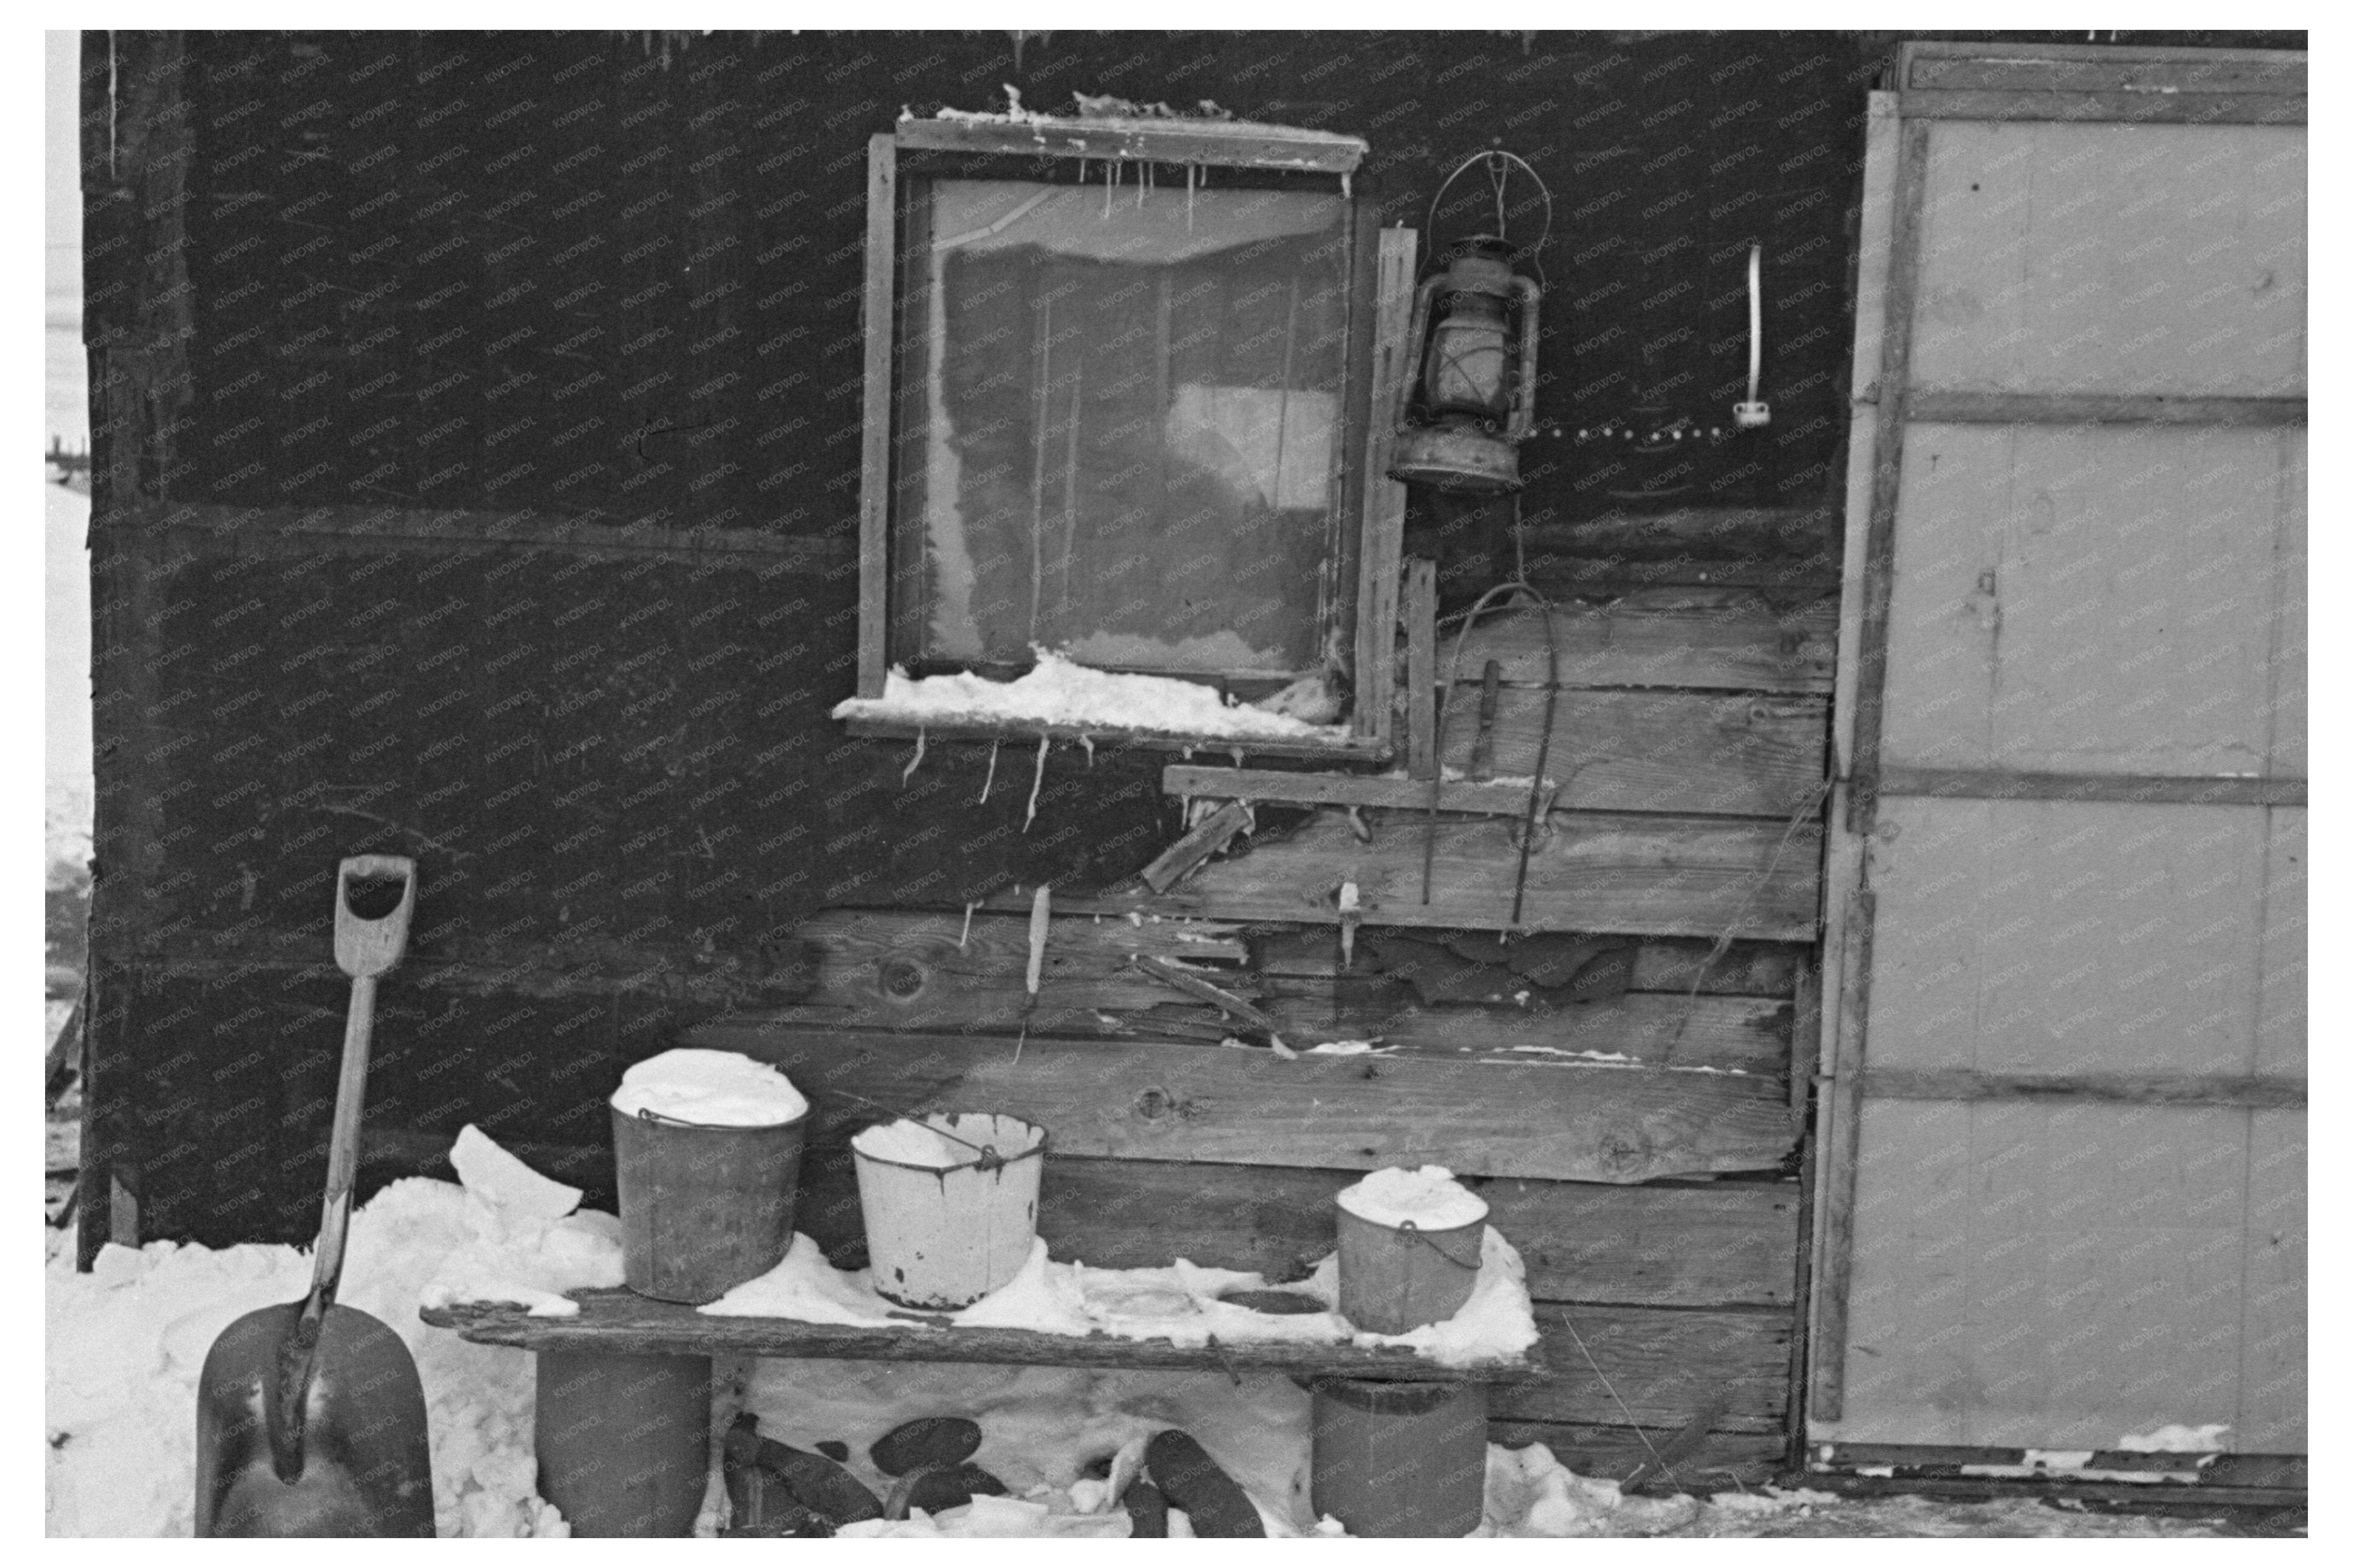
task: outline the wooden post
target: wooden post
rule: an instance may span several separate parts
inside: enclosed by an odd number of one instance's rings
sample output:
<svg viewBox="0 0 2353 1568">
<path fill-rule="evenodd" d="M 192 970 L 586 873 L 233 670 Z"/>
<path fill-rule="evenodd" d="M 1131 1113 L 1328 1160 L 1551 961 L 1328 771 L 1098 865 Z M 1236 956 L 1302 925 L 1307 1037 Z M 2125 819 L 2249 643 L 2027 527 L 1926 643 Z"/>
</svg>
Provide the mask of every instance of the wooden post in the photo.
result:
<svg viewBox="0 0 2353 1568">
<path fill-rule="evenodd" d="M 1398 581 L 1397 564 L 1401 548 L 1406 495 L 1404 485 L 1387 477 L 1396 432 L 1392 415 L 1399 386 L 1411 367 L 1410 346 L 1406 342 L 1414 284 L 1417 231 L 1397 228 L 1379 230 L 1373 370 L 1364 464 L 1356 637 L 1354 733 L 1363 739 L 1389 734 Z"/>
<path fill-rule="evenodd" d="M 1431 559 L 1415 558 L 1406 564 L 1402 613 L 1408 637 L 1406 716 L 1409 776 L 1424 780 L 1438 777 L 1436 642 L 1436 564 Z"/>
</svg>

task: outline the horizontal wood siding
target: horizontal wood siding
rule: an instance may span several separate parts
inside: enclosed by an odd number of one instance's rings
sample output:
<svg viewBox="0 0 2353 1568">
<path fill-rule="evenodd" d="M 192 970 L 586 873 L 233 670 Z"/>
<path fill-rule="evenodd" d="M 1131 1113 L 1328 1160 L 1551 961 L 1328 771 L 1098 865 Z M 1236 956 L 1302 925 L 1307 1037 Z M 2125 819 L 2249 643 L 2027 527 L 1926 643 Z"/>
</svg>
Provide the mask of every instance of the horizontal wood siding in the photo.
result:
<svg viewBox="0 0 2353 1568">
<path fill-rule="evenodd" d="M 1556 813 L 1529 859 L 1523 928 L 1713 938 L 1725 931 L 1752 940 L 1809 942 L 1816 926 L 1820 828 L 1811 819 L 1791 826 L 1751 819 Z M 1101 896 L 1085 901 L 1089 908 L 1224 920 L 1337 923 L 1336 893 L 1345 880 L 1357 882 L 1364 924 L 1497 929 L 1510 924 L 1513 881 L 1520 857 L 1510 821 L 1440 816 L 1429 902 L 1421 901 L 1421 821 L 1409 812 L 1388 813 L 1371 822 L 1371 843 L 1358 839 L 1343 811 L 1325 808 L 1281 839 L 1269 833 L 1243 858 L 1213 862 L 1159 899 Z M 992 907 L 1011 907 L 1019 900 L 1009 895 L 992 895 Z"/>
<path fill-rule="evenodd" d="M 1653 589 L 1630 592 L 1602 605 L 1573 599 L 1555 605 L 1551 621 L 1561 686 L 1573 689 L 1685 688 L 1822 696 L 1830 690 L 1836 616 L 1835 598 L 1816 595 L 1785 608 L 1766 595 L 1751 592 Z M 1548 679 L 1547 646 L 1541 615 L 1528 610 L 1489 614 L 1465 634 L 1449 627 L 1440 639 L 1440 655 L 1463 681 L 1476 682 L 1486 660 L 1497 660 L 1506 684 L 1541 687 Z"/>
<path fill-rule="evenodd" d="M 818 1099 L 823 1119 L 869 1115 L 856 1102 L 825 1098 L 837 1089 L 902 1107 L 996 1110 L 1022 1115 L 1055 1130 L 1055 1148 L 1065 1153 L 1248 1164 L 1275 1163 L 1359 1170 L 1430 1163 L 1472 1174 L 1626 1183 L 1694 1172 L 1772 1170 L 1796 1142 L 1785 1096 L 1777 1079 L 1667 1069 L 1353 1058 L 1281 1059 L 1266 1049 L 1133 1042 L 830 1033 L 791 1026 L 713 1022 L 691 1032 L 695 1042 L 772 1061 Z"/>
</svg>

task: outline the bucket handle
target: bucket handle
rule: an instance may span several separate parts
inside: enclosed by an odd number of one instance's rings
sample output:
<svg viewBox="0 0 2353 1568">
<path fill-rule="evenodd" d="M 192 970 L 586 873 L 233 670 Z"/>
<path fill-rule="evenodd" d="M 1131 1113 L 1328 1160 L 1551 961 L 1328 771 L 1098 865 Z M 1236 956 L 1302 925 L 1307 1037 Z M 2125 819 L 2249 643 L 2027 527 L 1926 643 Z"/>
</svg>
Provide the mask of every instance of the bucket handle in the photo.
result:
<svg viewBox="0 0 2353 1568">
<path fill-rule="evenodd" d="M 1393 1227 L 1411 1239 L 1419 1241 L 1455 1266 L 1477 1273 L 1482 1265 L 1477 1261 L 1467 1264 L 1449 1252 L 1437 1241 L 1422 1231 L 1415 1220 L 1407 1216 L 1396 1222 Z M 1483 1226 L 1482 1231 L 1482 1247 L 1483 1251 Z"/>
<path fill-rule="evenodd" d="M 981 1157 L 971 1168 L 986 1173 L 1003 1167 L 1009 1162 L 991 1144 L 976 1144 L 955 1133 L 926 1121 L 915 1115 L 847 1090 L 836 1089 L 833 1093 L 891 1115 L 896 1119 L 909 1121 L 977 1152 Z"/>
</svg>

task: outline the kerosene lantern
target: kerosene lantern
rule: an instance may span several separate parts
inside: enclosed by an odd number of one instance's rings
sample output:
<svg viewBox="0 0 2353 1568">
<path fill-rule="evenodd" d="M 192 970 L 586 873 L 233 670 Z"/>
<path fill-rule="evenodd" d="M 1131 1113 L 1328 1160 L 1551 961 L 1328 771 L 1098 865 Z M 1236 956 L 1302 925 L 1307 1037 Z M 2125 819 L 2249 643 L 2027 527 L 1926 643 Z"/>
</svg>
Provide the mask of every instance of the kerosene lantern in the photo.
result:
<svg viewBox="0 0 2353 1568">
<path fill-rule="evenodd" d="M 1401 383 L 1390 478 L 1451 492 L 1489 496 L 1520 489 L 1516 448 L 1533 431 L 1540 287 L 1514 268 L 1523 252 L 1504 236 L 1501 184 L 1506 163 L 1527 166 L 1512 153 L 1476 154 L 1455 172 L 1486 162 L 1498 188 L 1495 232 L 1477 234 L 1451 247 L 1416 290 L 1408 339 L 1417 353 L 1418 374 Z"/>
</svg>

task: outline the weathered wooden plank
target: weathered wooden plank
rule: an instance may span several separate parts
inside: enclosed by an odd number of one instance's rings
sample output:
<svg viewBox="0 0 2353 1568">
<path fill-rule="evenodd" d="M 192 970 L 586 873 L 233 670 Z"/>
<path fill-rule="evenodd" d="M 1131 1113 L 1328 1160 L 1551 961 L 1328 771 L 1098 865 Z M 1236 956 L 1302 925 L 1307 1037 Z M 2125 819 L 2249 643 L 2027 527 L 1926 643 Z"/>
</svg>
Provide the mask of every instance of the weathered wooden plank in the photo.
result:
<svg viewBox="0 0 2353 1568">
<path fill-rule="evenodd" d="M 2303 126 L 2307 121 L 2306 100 L 2303 95 L 2269 92 L 2219 92 L 1908 90 L 1902 93 L 1902 112 L 1908 121 L 2027 121 L 2221 126 Z"/>
<path fill-rule="evenodd" d="M 1868 834 L 1875 825 L 1885 707 L 1895 530 L 1905 447 L 1902 394 L 1913 379 L 1912 345 L 1922 263 L 1922 229 L 1929 158 L 1929 126 L 1904 121 L 1873 147 L 1876 159 L 1892 161 L 1892 213 L 1883 248 L 1870 259 L 1880 264 L 1878 288 L 1883 308 L 1874 324 L 1879 344 L 1877 402 L 1866 447 L 1858 440 L 1858 460 L 1866 451 L 1871 482 L 1860 550 L 1849 549 L 1850 564 L 1858 553 L 1862 570 L 1856 684 L 1844 705 L 1852 708 L 1852 785 L 1846 826 L 1852 833 Z"/>
<path fill-rule="evenodd" d="M 1562 784 L 1556 808 L 1785 816 L 1820 789 L 1827 731 L 1827 705 L 1821 699 L 1712 696 L 1683 692 L 1562 692 L 1557 694 L 1545 773 Z M 1493 737 L 1496 773 L 1525 780 L 1535 772 L 1546 702 L 1546 693 L 1514 687 L 1502 691 Z M 1440 759 L 1447 768 L 1467 772 L 1474 732 L 1467 710 L 1476 701 L 1476 686 L 1457 687 Z"/>
<path fill-rule="evenodd" d="M 795 933 L 815 952 L 814 979 L 800 995 L 755 1014 L 763 1020 L 843 1028 L 1011 1034 L 1026 1020 L 1031 1035 L 1187 1035 L 1215 1040 L 1231 1026 L 1132 969 L 1129 960 L 1138 954 L 1198 966 L 1203 977 L 1268 1012 L 1289 1044 L 1303 1049 L 1324 1040 L 1375 1038 L 1406 1053 L 1543 1055 L 1620 1054 L 1649 1066 L 1710 1067 L 1779 1076 L 1788 1065 L 1788 1004 L 1778 996 L 1752 994 L 1780 984 L 1788 968 L 1770 949 L 1728 953 L 1701 995 L 1688 995 L 1701 952 L 1666 949 L 1636 956 L 1636 979 L 1647 973 L 1659 988 L 1607 1001 L 1537 1005 L 1536 991 L 1506 967 L 1496 966 L 1498 1005 L 1426 1005 L 1404 982 L 1377 973 L 1373 956 L 1360 947 L 1357 972 L 1336 976 L 1336 951 L 1324 957 L 1318 973 L 1275 975 L 1250 966 L 1248 948 L 1222 927 L 1185 921 L 1129 922 L 1064 915 L 1052 923 L 1035 1006 L 1026 992 L 1026 923 L 1000 913 L 959 917 L 913 912 L 828 910 Z"/>
<path fill-rule="evenodd" d="M 868 1114 L 836 1089 L 897 1106 L 1010 1111 L 1049 1126 L 1056 1151 L 1072 1154 L 1361 1170 L 1435 1162 L 1464 1174 L 1628 1183 L 1667 1175 L 1776 1168 L 1795 1139 L 1778 1079 L 1660 1069 L 1346 1057 L 1282 1059 L 1264 1050 L 1140 1042 L 976 1039 L 935 1035 L 850 1035 L 786 1026 L 719 1022 L 691 1031 L 691 1041 L 775 1063 L 818 1102 L 820 1126 Z"/>
<path fill-rule="evenodd" d="M 1248 821 L 1248 813 L 1239 801 L 1232 801 L 1212 812 L 1142 870 L 1142 880 L 1155 892 L 1163 892 L 1207 858 L 1223 848 Z"/>
<path fill-rule="evenodd" d="M 1797 507 L 1681 507 L 1661 511 L 1609 512 L 1575 521 L 1541 524 L 1528 530 L 1531 539 L 1565 552 L 1637 559 L 1683 554 L 1724 557 L 1783 557 L 1812 554 L 1833 531 L 1830 518 L 1823 509 Z"/>
<path fill-rule="evenodd" d="M 1354 666 L 1356 694 L 1351 726 L 1361 739 L 1386 737 L 1392 726 L 1399 594 L 1399 567 L 1407 496 L 1405 485 L 1388 477 L 1396 434 L 1392 415 L 1402 379 L 1410 373 L 1416 346 L 1404 342 L 1409 327 L 1418 232 L 1404 228 L 1382 228 L 1377 243 L 1373 357 L 1363 468 Z"/>
<path fill-rule="evenodd" d="M 1164 769 L 1162 789 L 1169 795 L 1304 805 L 1321 804 L 1427 811 L 1430 788 L 1426 781 L 1405 777 L 1232 767 L 1222 768 L 1175 763 Z M 1448 781 L 1438 785 L 1440 811 L 1525 817 L 1529 806 L 1526 784 Z"/>
<path fill-rule="evenodd" d="M 1836 595 L 1821 595 L 1783 609 L 1756 592 L 1649 589 L 1631 592 L 1603 605 L 1571 599 L 1555 604 L 1551 616 L 1564 688 L 1672 687 L 1823 695 L 1831 689 L 1837 612 Z M 1547 657 L 1541 611 L 1515 609 L 1483 616 L 1463 638 L 1462 668 L 1478 670 L 1490 658 L 1501 661 L 1505 683 L 1540 687 L 1546 679 Z M 1444 654 L 1452 659 L 1455 637 L 1443 638 Z"/>
<path fill-rule="evenodd" d="M 2228 1488 L 2208 1485 L 2173 1487 L 2153 1482 L 2094 1482 L 1996 1478 L 1933 1479 L 1904 1475 L 1862 1475 L 1835 1470 L 1809 1469 L 1805 1485 L 1846 1496 L 1935 1499 L 1966 1502 L 2032 1499 L 2124 1505 L 2124 1510 L 2138 1513 L 2190 1511 L 2208 1515 L 2228 1507 L 2301 1510 L 2308 1497 L 2301 1489 L 2255 1487 Z"/>
<path fill-rule="evenodd" d="M 1952 1068 L 1872 1068 L 1865 1070 L 1862 1093 L 1869 1100 L 1974 1101 L 1978 1100 L 2072 1100 L 2094 1103 L 2305 1109 L 2307 1084 L 2301 1079 L 2222 1075 L 2099 1073 L 2053 1074 L 1990 1073 Z"/>
<path fill-rule="evenodd" d="M 571 1317 L 533 1317 L 522 1307 L 472 1303 L 423 1309 L 418 1315 L 430 1325 L 457 1331 L 470 1342 L 545 1351 L 634 1354 L 727 1354 L 759 1357 L 1220 1371 L 1271 1371 L 1432 1383 L 1525 1381 L 1542 1375 L 1539 1363 L 1514 1362 L 1451 1368 L 1401 1349 L 1252 1342 L 1185 1349 L 1167 1341 L 1050 1334 L 1028 1330 L 923 1326 L 902 1330 L 705 1314 L 683 1304 L 656 1301 L 622 1289 L 575 1292 L 582 1310 Z"/>
<path fill-rule="evenodd" d="M 2134 424 L 2242 426 L 2301 426 L 2308 422 L 2305 397 L 2202 397 L 2157 395 L 2014 393 L 1920 388 L 1905 393 L 1906 418 L 1916 423 L 2034 424 L 2049 425 Z"/>
<path fill-rule="evenodd" d="M 1418 557 L 1406 562 L 1400 614 L 1406 631 L 1405 719 L 1406 726 L 1405 771 L 1409 779 L 1425 780 L 1439 776 L 1436 763 L 1436 565 L 1433 560 Z"/>
<path fill-rule="evenodd" d="M 1545 1300 L 1672 1306 L 1787 1305 L 1792 1300 L 1795 1183 L 1732 1181 L 1633 1185 L 1472 1179 L 1490 1208 L 1489 1221 L 1520 1250 L 1532 1296 Z M 1278 1282 L 1302 1279 L 1336 1247 L 1334 1194 L 1359 1178 L 1354 1172 L 1084 1157 L 1055 1152 L 1041 1186 L 1038 1227 L 1055 1258 L 1103 1268 L 1157 1267 L 1181 1257 L 1199 1265 L 1257 1271 Z M 853 1173 L 847 1158 L 828 1158 L 804 1169 L 805 1213 L 796 1223 L 831 1251 L 860 1236 Z M 811 1221 L 828 1212 L 836 1217 L 830 1234 Z"/>
<path fill-rule="evenodd" d="M 1404 984 L 1371 975 L 1337 984 L 1280 980 L 1263 982 L 1261 1004 L 1293 1046 L 1325 1039 L 1374 1039 L 1404 1054 L 1535 1059 L 1591 1056 L 1625 1058 L 1644 1066 L 1690 1068 L 1782 1077 L 1788 1068 L 1789 1003 L 1770 999 L 1630 993 L 1612 1000 L 1534 1007 L 1419 1005 Z M 1507 985 L 1518 977 L 1498 971 Z"/>
<path fill-rule="evenodd" d="M 1651 1459 L 1651 1448 L 1664 1446 L 1675 1428 L 1658 1430 L 1628 1426 L 1490 1419 L 1490 1441 L 1514 1448 L 1541 1441 L 1562 1464 L 1581 1477 L 1622 1480 Z M 1701 1494 L 1769 1482 L 1781 1471 L 1787 1444 L 1781 1434 L 1710 1432 L 1691 1453 L 1674 1461 L 1669 1472 L 1655 1484 L 1647 1481 L 1637 1489 L 1656 1494 L 1682 1490 Z"/>
<path fill-rule="evenodd" d="M 1728 930 L 1750 940 L 1810 942 L 1816 927 L 1820 827 L 1736 818 L 1616 816 L 1556 812 L 1531 855 L 1521 924 L 1525 929 L 1716 936 Z M 1498 929 L 1509 925 L 1518 824 L 1498 819 L 1439 818 L 1431 897 L 1421 902 L 1420 828 L 1410 813 L 1374 820 L 1372 843 L 1358 842 L 1342 812 L 1324 809 L 1285 838 L 1262 834 L 1247 857 L 1212 863 L 1162 899 L 1111 894 L 1085 901 L 1088 908 L 1225 920 L 1337 923 L 1336 891 L 1345 879 L 1358 883 L 1362 924 Z M 996 895 L 989 907 L 1013 907 L 1010 898 Z"/>
<path fill-rule="evenodd" d="M 1468 1005 L 1422 1006 L 1402 986 L 1380 984 L 1335 988 L 1328 983 L 1276 981 L 1255 986 L 1259 1009 L 1288 1046 L 1303 1051 L 1330 1041 L 1376 1042 L 1379 1050 L 1407 1057 L 1516 1062 L 1616 1057 L 1636 1065 L 1783 1078 L 1788 1063 L 1788 1005 L 1769 999 L 1631 994 L 1614 1001 L 1567 1005 L 1543 1012 Z M 732 1009 L 730 1016 L 746 1021 L 834 1029 L 1014 1035 L 1026 1021 L 1029 1036 L 1216 1043 L 1242 1026 L 1212 1006 L 1173 1005 L 1170 992 L 1155 987 L 1161 1005 L 1148 1007 L 1047 998 L 1027 1010 L 1018 978 L 932 994 L 923 1005 L 902 1008 L 883 1001 L 839 1005 L 818 1003 Z"/>
<path fill-rule="evenodd" d="M 2150 804 L 2306 805 L 2309 784 L 2301 778 L 2192 777 L 2084 773 L 2015 772 L 2007 770 L 1902 767 L 1883 768 L 1881 779 L 1882 795 L 1950 799 L 2031 800 Z"/>
<path fill-rule="evenodd" d="M 1782 999 L 1794 995 L 1798 966 L 1805 949 L 1795 943 L 1736 942 L 1719 955 L 1706 941 L 1654 938 L 1637 941 L 1630 989 L 1634 992 L 1746 995 Z M 1262 977 L 1328 977 L 1341 973 L 1336 935 L 1315 927 L 1259 931 L 1250 940 L 1255 965 Z M 1360 947 L 1355 973 L 1368 972 L 1371 966 Z"/>
<path fill-rule="evenodd" d="M 2135 91 L 2165 93 L 2259 92 L 2299 94 L 2306 91 L 2306 56 L 2292 51 L 2005 42 L 1997 44 L 1916 39 L 1900 44 L 1898 79 L 1905 88 L 1957 90 Z"/>
<path fill-rule="evenodd" d="M 1559 784 L 1555 808 L 1783 816 L 1819 790 L 1828 720 L 1826 704 L 1818 699 L 1712 696 L 1694 692 L 1563 691 L 1556 695 L 1550 745 L 1544 742 L 1546 693 L 1516 687 L 1501 689 L 1490 738 L 1498 781 L 1440 784 L 1439 809 L 1525 816 L 1529 785 L 1541 749 L 1546 777 Z M 1418 779 L 1285 773 L 1174 764 L 1164 772 L 1163 789 L 1176 795 L 1427 810 L 1429 787 Z M 1482 698 L 1480 686 L 1463 682 L 1449 704 L 1442 761 L 1449 771 L 1468 773 L 1479 734 L 1472 715 Z"/>
<path fill-rule="evenodd" d="M 878 133 L 870 138 L 861 322 L 864 335 L 858 628 L 857 696 L 878 698 L 884 692 L 889 602 L 892 374 L 895 325 L 897 203 L 896 145 L 892 135 Z"/>
<path fill-rule="evenodd" d="M 1254 167 L 1345 174 L 1358 167 L 1369 149 L 1362 139 L 1339 133 L 1260 122 L 1112 118 L 1090 119 L 1039 118 L 1017 121 L 901 119 L 895 129 L 896 144 L 906 149 L 1029 156 L 1060 156 L 1107 161 L 1125 159 L 1162 163 Z"/>
<path fill-rule="evenodd" d="M 847 733 L 862 738 L 944 741 L 998 741 L 1014 738 L 1030 742 L 1041 736 L 1074 744 L 1115 742 L 1154 750 L 1176 752 L 1188 757 L 1198 752 L 1235 757 L 1252 756 L 1327 761 L 1383 762 L 1391 754 L 1388 742 L 1338 733 L 1331 740 L 1292 740 L 1260 737 L 1208 738 L 1120 728 L 1012 721 L 1000 724 L 961 721 L 916 722 L 895 719 L 852 717 L 843 721 Z"/>
<path fill-rule="evenodd" d="M 1807 1407 L 1810 1437 L 1812 1422 L 1838 1422 L 1844 1415 L 1860 1144 L 1861 1089 L 1876 915 L 1876 892 L 1867 886 L 1852 890 L 1841 931 L 1841 991 L 1823 1068 L 1827 1077 L 1815 1148 L 1819 1232 L 1810 1306 L 1812 1314 L 1807 1351 L 1811 1394 Z"/>
<path fill-rule="evenodd" d="M 1713 1424 L 1715 1431 L 1778 1433 L 1785 1410 L 1788 1348 L 1792 1325 L 1789 1311 L 1774 1310 L 1685 1310 L 1536 1304 L 1541 1355 L 1552 1373 L 1546 1379 L 1491 1392 L 1490 1418 L 1596 1424 L 1634 1422 L 1646 1427 L 1657 1443 L 1717 1396 L 1729 1395 L 1725 1413 Z"/>
<path fill-rule="evenodd" d="M 2310 1461 L 2302 1454 L 2077 1449 L 2055 1452 L 2027 1447 L 1974 1445 L 1863 1442 L 1823 1445 L 1815 1461 L 1840 1469 L 1893 1469 L 1903 1477 L 1960 1479 L 1968 1477 L 2026 1479 L 2121 1481 L 2151 1491 L 2157 1482 L 2176 1482 L 2201 1487 L 2264 1486 L 2305 1486 Z"/>
<path fill-rule="evenodd" d="M 1527 553 L 1527 576 L 1533 584 L 1554 594 L 1603 596 L 1670 588 L 1769 590 L 1806 595 L 1837 591 L 1841 581 L 1836 553 L 1825 551 L 1797 557 L 1708 557 L 1683 551 L 1662 560 L 1636 559 L 1614 552 L 1584 552 L 1566 546 L 1540 549 L 1532 543 Z"/>
</svg>

